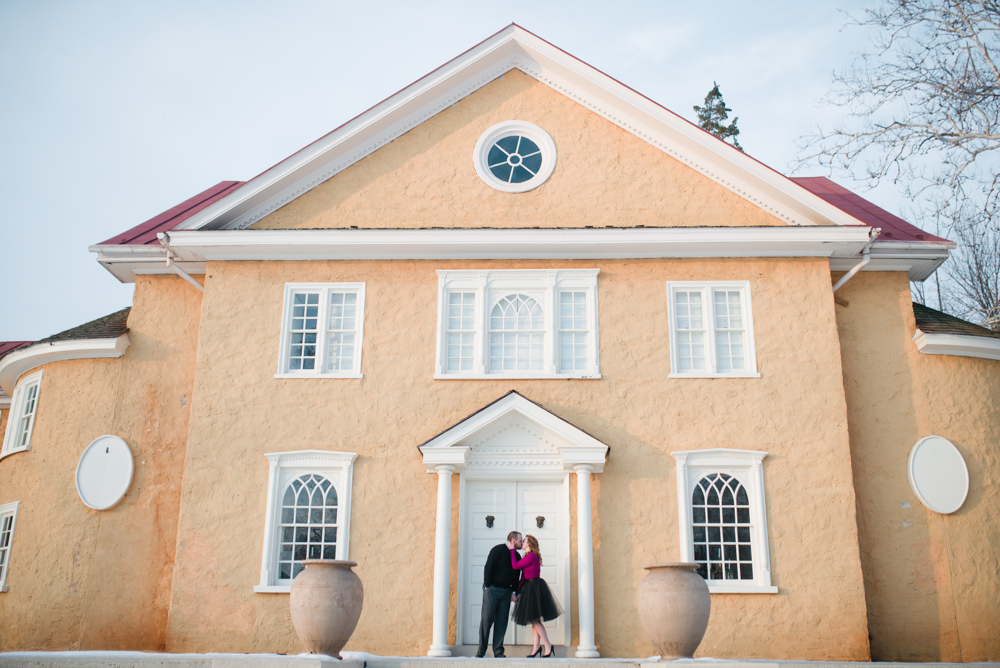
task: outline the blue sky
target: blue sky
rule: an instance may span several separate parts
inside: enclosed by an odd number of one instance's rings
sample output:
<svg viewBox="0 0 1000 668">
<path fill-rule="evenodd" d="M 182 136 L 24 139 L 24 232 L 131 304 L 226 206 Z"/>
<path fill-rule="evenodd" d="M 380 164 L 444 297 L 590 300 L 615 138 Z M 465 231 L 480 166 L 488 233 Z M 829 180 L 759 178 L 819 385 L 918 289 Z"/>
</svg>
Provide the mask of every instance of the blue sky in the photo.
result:
<svg viewBox="0 0 1000 668">
<path fill-rule="evenodd" d="M 841 110 L 819 104 L 831 86 L 831 73 L 848 65 L 871 37 L 856 27 L 844 29 L 846 15 L 872 3 L 783 1 L 690 3 L 665 0 L 646 2 L 341 2 L 337 1 L 225 2 L 175 0 L 165 3 L 112 1 L 68 2 L 7 0 L 0 4 L 0 181 L 0 266 L 6 283 L 0 313 L 0 340 L 36 340 L 128 306 L 132 289 L 99 266 L 87 247 L 133 226 L 220 181 L 248 179 L 514 21 L 689 119 L 716 80 L 738 120 L 745 152 L 787 174 L 798 137 L 841 116 Z M 901 200 L 892 185 L 867 196 L 897 214 Z M 847 175 L 806 168 L 799 175 L 826 175 L 855 188 Z"/>
</svg>

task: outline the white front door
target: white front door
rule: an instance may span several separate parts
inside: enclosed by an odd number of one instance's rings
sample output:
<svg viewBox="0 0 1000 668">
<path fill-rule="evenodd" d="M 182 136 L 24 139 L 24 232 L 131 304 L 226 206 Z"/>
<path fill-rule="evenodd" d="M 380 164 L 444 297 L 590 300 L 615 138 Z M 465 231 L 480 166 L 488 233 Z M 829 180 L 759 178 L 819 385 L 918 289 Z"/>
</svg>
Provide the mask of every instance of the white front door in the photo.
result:
<svg viewBox="0 0 1000 668">
<path fill-rule="evenodd" d="M 514 530 L 537 537 L 543 561 L 541 575 L 564 610 L 568 609 L 566 592 L 569 575 L 568 514 L 568 495 L 565 481 L 526 481 L 468 480 L 465 484 L 463 504 L 464 508 L 460 571 L 459 616 L 462 633 L 461 644 L 472 645 L 477 643 L 481 616 L 484 567 L 489 552 L 495 545 L 505 542 L 508 533 Z M 566 641 L 566 614 L 545 624 L 552 644 L 563 645 Z M 504 644 L 532 644 L 530 627 L 520 627 L 510 622 Z"/>
</svg>

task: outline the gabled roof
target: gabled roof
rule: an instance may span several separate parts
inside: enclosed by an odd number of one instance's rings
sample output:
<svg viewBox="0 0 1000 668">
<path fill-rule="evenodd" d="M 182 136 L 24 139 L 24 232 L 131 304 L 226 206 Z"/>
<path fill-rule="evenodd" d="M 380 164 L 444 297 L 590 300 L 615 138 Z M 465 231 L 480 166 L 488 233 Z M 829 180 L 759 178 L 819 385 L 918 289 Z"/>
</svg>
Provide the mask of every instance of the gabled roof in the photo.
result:
<svg viewBox="0 0 1000 668">
<path fill-rule="evenodd" d="M 231 250 L 251 239 L 244 229 L 330 178 L 509 71 L 517 69 L 674 158 L 793 227 L 866 228 L 875 221 L 910 240 L 879 252 L 880 240 L 872 246 L 872 269 L 906 269 L 913 280 L 924 280 L 946 257 L 950 242 L 930 236 L 920 241 L 918 230 L 825 179 L 795 181 L 784 176 L 616 80 L 517 25 L 512 24 L 249 181 L 206 192 L 125 234 L 90 248 L 98 253 L 98 260 L 122 280 L 132 280 L 135 273 L 164 273 L 166 250 L 153 245 L 156 232 L 170 230 L 176 265 L 191 273 L 202 273 L 208 255 L 199 251 L 204 241 L 186 235 L 211 231 L 241 234 L 208 241 L 213 248 L 231 247 L 216 259 L 238 259 Z M 252 251 L 239 259 L 283 259 L 297 246 L 295 259 L 329 258 L 327 248 L 306 247 L 309 231 L 300 230 L 293 241 L 280 236 L 280 253 Z M 826 254 L 835 270 L 846 269 L 857 263 L 858 250 L 844 251 L 832 246 Z M 314 238 L 336 249 L 344 246 L 342 235 L 314 234 Z M 377 232 L 378 244 L 393 244 L 392 235 L 421 233 L 385 230 Z M 468 257 L 492 257 L 489 247 L 477 247 Z M 251 245 L 261 245 L 264 230 L 254 230 Z M 396 257 L 372 251 L 366 258 Z M 798 250 L 785 247 L 782 254 L 796 254 Z M 801 255 L 825 254 L 811 249 Z M 567 236 L 582 234 L 574 228 Z"/>
<path fill-rule="evenodd" d="M 951 243 L 947 240 L 924 231 L 825 177 L 789 177 L 792 181 L 800 185 L 819 197 L 861 221 L 882 230 L 878 242 L 908 242 L 919 241 Z"/>
<path fill-rule="evenodd" d="M 238 181 L 223 181 L 156 216 L 124 232 L 102 242 L 97 245 L 141 245 L 158 244 L 157 233 L 174 229 L 186 220 L 233 191 L 245 183 Z"/>
<path fill-rule="evenodd" d="M 520 70 L 686 164 L 791 225 L 852 225 L 858 222 L 833 205 L 796 186 L 784 176 L 625 85 L 517 25 L 512 24 L 241 186 L 174 228 L 181 230 L 245 228 L 512 69 Z"/>
</svg>

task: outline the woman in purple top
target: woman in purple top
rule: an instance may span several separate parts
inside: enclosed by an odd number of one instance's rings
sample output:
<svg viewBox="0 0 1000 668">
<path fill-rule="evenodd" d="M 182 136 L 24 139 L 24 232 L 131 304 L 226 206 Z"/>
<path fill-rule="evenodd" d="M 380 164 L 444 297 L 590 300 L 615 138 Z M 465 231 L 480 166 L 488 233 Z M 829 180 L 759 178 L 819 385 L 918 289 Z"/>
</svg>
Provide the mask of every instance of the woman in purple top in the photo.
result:
<svg viewBox="0 0 1000 668">
<path fill-rule="evenodd" d="M 553 650 L 545 629 L 543 622 L 553 620 L 562 614 L 562 610 L 552 594 L 547 584 L 540 576 L 542 561 L 537 540 L 534 536 L 526 535 L 524 544 L 525 556 L 519 560 L 513 548 L 510 548 L 512 567 L 522 572 L 518 587 L 518 596 L 513 614 L 513 618 L 516 623 L 523 626 L 531 624 L 533 634 L 533 652 L 528 657 L 538 657 L 544 645 L 545 653 L 541 655 L 546 658 L 553 656 Z"/>
</svg>

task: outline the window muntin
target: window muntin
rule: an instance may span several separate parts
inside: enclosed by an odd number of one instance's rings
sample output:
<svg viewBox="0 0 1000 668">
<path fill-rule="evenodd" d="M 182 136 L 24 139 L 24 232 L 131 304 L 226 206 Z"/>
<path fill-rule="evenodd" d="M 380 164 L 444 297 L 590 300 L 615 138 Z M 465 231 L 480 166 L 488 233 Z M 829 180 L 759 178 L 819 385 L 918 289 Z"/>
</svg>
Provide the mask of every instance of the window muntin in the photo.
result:
<svg viewBox="0 0 1000 668">
<path fill-rule="evenodd" d="M 40 384 L 43 371 L 39 371 L 21 379 L 18 383 L 12 396 L 10 410 L 8 414 L 6 431 L 3 445 L 0 449 L 0 457 L 29 449 L 37 412 L 40 390 Z"/>
<path fill-rule="evenodd" d="M 19 502 L 0 505 L 0 592 L 8 592 L 7 579 L 9 570 L 10 558 L 17 516 Z"/>
<path fill-rule="evenodd" d="M 267 503 L 264 521 L 264 535 L 260 581 L 253 589 L 259 593 L 289 593 L 292 579 L 301 569 L 302 559 L 322 558 L 349 559 L 349 550 L 353 462 L 358 457 L 355 453 L 313 450 L 305 450 L 266 454 L 269 464 Z"/>
<path fill-rule="evenodd" d="M 495 142 L 488 152 L 487 165 L 491 173 L 500 181 L 506 183 L 520 184 L 536 176 L 541 168 L 543 160 L 541 150 L 536 143 L 526 136 L 516 134 L 504 137 Z"/>
<path fill-rule="evenodd" d="M 599 377 L 597 322 L 596 268 L 571 270 L 439 271 L 439 315 L 436 378 L 480 378 L 500 376 L 527 378 L 569 377 L 584 378 Z"/>
<path fill-rule="evenodd" d="M 567 371 L 575 371 L 586 370 L 588 365 L 588 336 L 589 332 L 587 306 L 587 293 L 582 291 L 561 291 L 559 297 L 559 335 L 560 369 Z"/>
<path fill-rule="evenodd" d="M 681 561 L 699 563 L 699 573 L 706 579 L 712 593 L 777 593 L 777 588 L 772 586 L 764 494 L 763 461 L 767 452 L 729 449 L 711 449 L 695 451 L 673 452 L 677 471 L 678 506 Z"/>
<path fill-rule="evenodd" d="M 499 191 L 509 193 L 523 193 L 542 185 L 553 173 L 556 162 L 556 147 L 551 137 L 539 126 L 522 121 L 505 121 L 491 127 L 481 135 L 474 148 L 473 161 L 477 173 L 486 184 Z"/>
<path fill-rule="evenodd" d="M 753 567 L 749 497 L 744 486 L 734 477 L 724 473 L 714 473 L 703 477 L 695 485 L 691 500 L 693 553 L 695 562 L 699 564 L 698 572 L 705 580 L 753 580 Z"/>
<path fill-rule="evenodd" d="M 505 371 L 542 371 L 544 360 L 544 338 L 545 334 L 544 315 L 540 305 L 531 297 L 521 294 L 503 296 L 493 308 L 490 319 L 490 372 L 501 373 Z"/>
<path fill-rule="evenodd" d="M 336 488 L 332 481 L 319 474 L 308 474 L 292 480 L 285 490 L 282 500 L 279 535 L 278 583 L 290 583 L 303 568 L 301 561 L 307 559 L 336 559 L 338 521 L 338 500 Z"/>
<path fill-rule="evenodd" d="M 361 349 L 363 334 L 364 283 L 294 284 L 286 283 L 280 360 L 277 377 L 361 377 Z"/>
<path fill-rule="evenodd" d="M 671 282 L 667 283 L 669 318 L 671 365 L 670 377 L 759 377 L 756 367 L 748 281 L 734 282 Z"/>
</svg>

